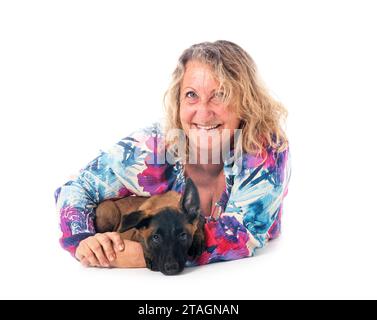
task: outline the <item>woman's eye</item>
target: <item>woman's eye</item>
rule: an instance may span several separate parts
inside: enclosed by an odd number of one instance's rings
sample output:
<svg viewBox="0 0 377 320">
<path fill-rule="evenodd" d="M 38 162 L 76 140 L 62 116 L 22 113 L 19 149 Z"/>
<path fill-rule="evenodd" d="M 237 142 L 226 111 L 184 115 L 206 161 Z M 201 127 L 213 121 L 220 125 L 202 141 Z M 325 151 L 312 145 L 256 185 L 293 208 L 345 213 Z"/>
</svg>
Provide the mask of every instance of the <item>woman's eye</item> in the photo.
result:
<svg viewBox="0 0 377 320">
<path fill-rule="evenodd" d="M 191 98 L 189 99 L 193 99 L 197 97 L 196 93 L 192 91 L 190 91 L 186 93 L 186 97 Z"/>
<path fill-rule="evenodd" d="M 212 100 L 216 102 L 217 103 L 222 102 L 224 97 L 224 93 L 222 92 L 218 92 L 214 94 Z"/>
</svg>

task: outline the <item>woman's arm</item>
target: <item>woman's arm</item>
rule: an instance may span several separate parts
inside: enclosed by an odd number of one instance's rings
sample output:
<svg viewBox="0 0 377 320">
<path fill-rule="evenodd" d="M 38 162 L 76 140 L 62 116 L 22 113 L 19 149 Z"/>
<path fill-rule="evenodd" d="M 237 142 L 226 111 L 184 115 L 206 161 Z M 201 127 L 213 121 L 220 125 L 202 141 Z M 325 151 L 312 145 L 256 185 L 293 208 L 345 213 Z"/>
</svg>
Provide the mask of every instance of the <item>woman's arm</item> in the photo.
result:
<svg viewBox="0 0 377 320">
<path fill-rule="evenodd" d="M 119 198 L 132 194 L 112 170 L 110 164 L 110 160 L 111 154 L 101 153 L 102 154 L 88 164 L 85 168 L 81 170 L 77 178 L 66 183 L 55 192 L 56 205 L 60 216 L 60 224 L 62 232 L 62 236 L 60 242 L 63 248 L 67 250 L 74 256 L 79 243 L 83 240 L 94 235 L 96 232 L 94 225 L 95 209 L 99 203 L 107 199 L 114 198 Z"/>
<path fill-rule="evenodd" d="M 140 179 L 145 177 L 141 173 L 147 168 L 145 159 L 153 153 L 150 148 L 148 142 L 156 136 L 156 127 L 154 126 L 136 132 L 120 141 L 107 152 L 103 152 L 83 169 L 79 173 L 78 177 L 68 182 L 56 190 L 55 197 L 57 207 L 60 217 L 60 224 L 62 232 L 61 245 L 75 257 L 81 260 L 84 252 L 86 254 L 88 250 L 83 249 L 78 258 L 76 254 L 77 248 L 82 241 L 89 246 L 91 250 L 99 245 L 105 249 L 104 243 L 111 242 L 115 245 L 119 238 L 113 237 L 104 237 L 96 233 L 94 225 L 95 209 L 99 203 L 105 200 L 122 198 L 133 194 L 141 196 L 150 196 L 149 192 L 145 191 Z M 128 251 L 119 263 L 124 264 Z M 139 260 L 129 263 L 133 264 L 142 265 Z M 103 257 L 97 257 L 98 261 Z M 106 260 L 101 261 L 106 264 Z"/>
</svg>

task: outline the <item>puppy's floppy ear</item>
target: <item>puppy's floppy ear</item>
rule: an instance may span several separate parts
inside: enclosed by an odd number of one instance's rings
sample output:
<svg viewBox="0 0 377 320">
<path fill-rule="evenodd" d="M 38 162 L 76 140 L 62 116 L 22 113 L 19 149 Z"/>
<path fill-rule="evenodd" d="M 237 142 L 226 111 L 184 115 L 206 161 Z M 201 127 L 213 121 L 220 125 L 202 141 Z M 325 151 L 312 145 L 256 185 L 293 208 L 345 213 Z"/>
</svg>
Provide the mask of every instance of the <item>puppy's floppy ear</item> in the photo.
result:
<svg viewBox="0 0 377 320">
<path fill-rule="evenodd" d="M 189 224 L 190 223 L 192 223 L 200 214 L 200 200 L 198 191 L 195 185 L 191 179 L 187 177 L 185 190 L 180 202 L 180 206 L 183 212 L 188 215 Z"/>
<path fill-rule="evenodd" d="M 136 211 L 129 214 L 122 216 L 121 221 L 119 232 L 124 232 L 130 229 L 134 228 L 139 229 L 143 227 L 148 227 L 150 221 L 150 217 L 149 217 L 142 211 Z"/>
</svg>

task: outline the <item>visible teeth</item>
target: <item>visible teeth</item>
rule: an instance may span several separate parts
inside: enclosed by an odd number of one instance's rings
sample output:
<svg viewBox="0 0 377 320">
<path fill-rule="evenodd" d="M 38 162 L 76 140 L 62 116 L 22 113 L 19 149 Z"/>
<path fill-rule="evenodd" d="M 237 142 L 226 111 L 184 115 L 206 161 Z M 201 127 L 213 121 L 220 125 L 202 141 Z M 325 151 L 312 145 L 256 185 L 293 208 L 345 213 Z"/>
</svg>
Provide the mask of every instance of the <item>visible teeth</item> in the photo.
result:
<svg viewBox="0 0 377 320">
<path fill-rule="evenodd" d="M 207 130 L 209 130 L 217 128 L 219 125 L 207 126 L 203 126 L 196 124 L 197 128 Z"/>
</svg>

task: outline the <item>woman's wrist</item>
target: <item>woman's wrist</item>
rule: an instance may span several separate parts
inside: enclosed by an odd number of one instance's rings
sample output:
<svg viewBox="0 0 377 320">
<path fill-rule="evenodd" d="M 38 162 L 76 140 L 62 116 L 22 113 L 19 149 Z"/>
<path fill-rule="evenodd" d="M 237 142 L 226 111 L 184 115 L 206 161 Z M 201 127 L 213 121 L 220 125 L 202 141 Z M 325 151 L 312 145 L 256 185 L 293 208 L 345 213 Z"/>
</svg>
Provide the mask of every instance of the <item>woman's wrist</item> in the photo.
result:
<svg viewBox="0 0 377 320">
<path fill-rule="evenodd" d="M 142 268 L 146 267 L 146 264 L 143 251 L 142 245 L 138 242 L 128 240 L 124 240 L 124 250 L 116 253 L 116 258 L 111 264 L 112 267 L 125 268 Z"/>
</svg>

